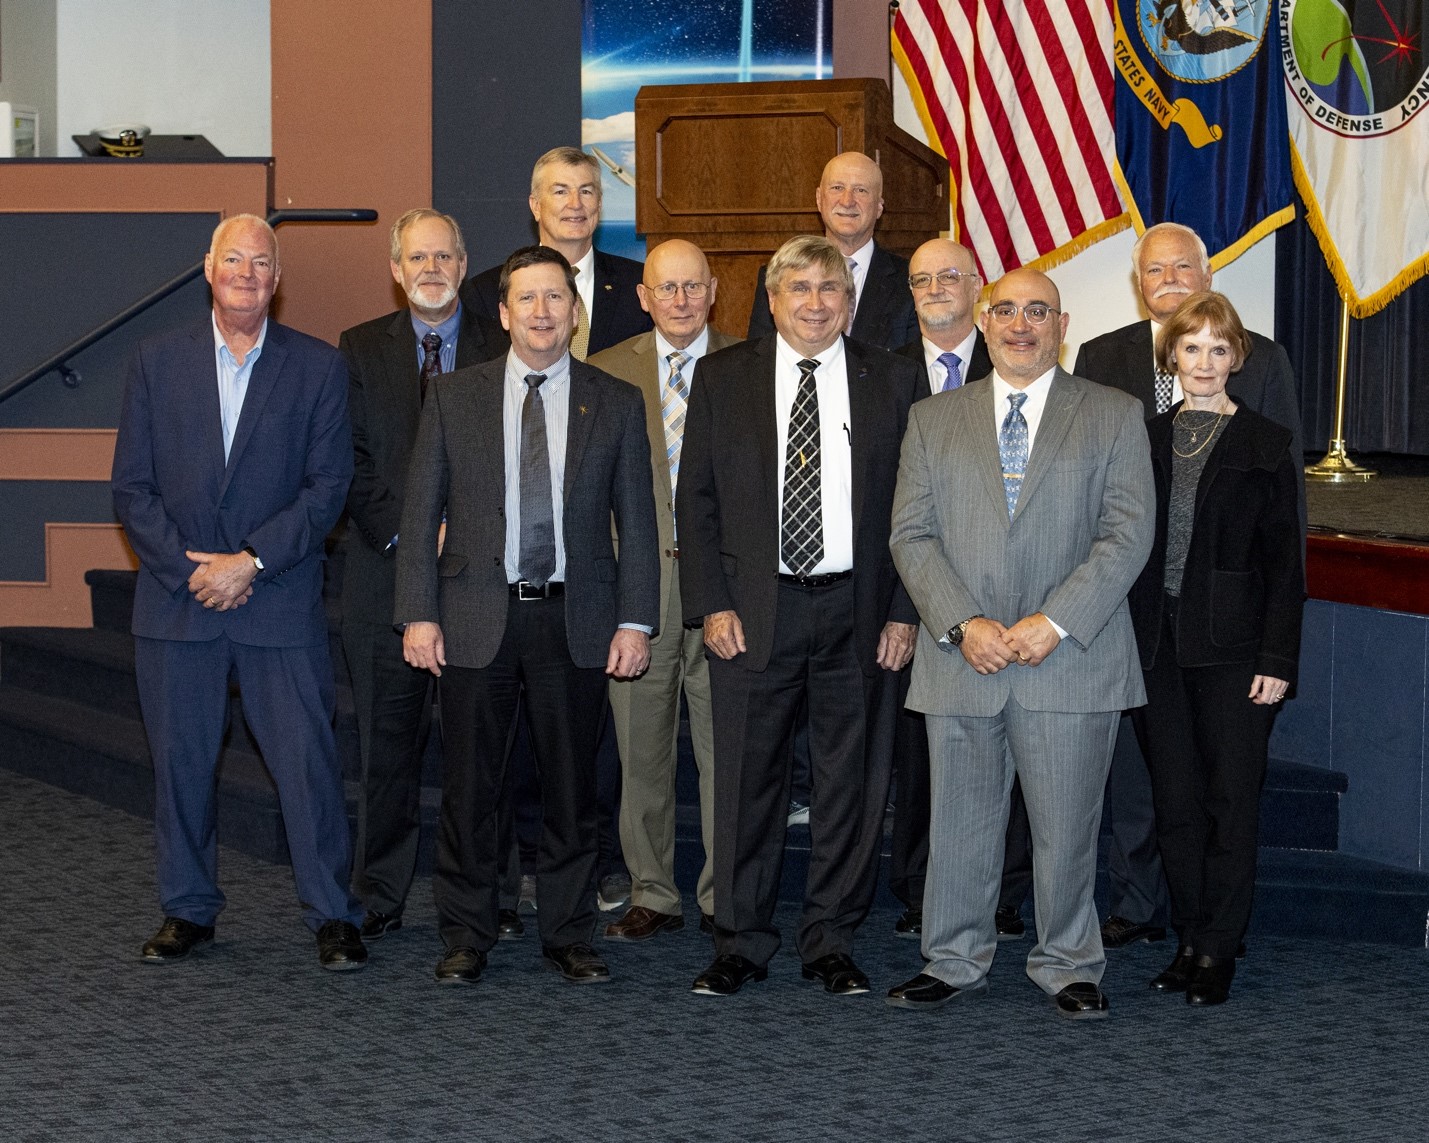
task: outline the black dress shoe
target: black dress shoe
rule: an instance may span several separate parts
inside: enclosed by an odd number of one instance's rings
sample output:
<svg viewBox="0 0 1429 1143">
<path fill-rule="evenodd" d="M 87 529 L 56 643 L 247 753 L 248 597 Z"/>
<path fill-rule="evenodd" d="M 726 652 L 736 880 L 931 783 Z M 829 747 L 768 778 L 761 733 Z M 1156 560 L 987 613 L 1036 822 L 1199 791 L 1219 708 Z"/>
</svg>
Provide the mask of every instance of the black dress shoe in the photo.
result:
<svg viewBox="0 0 1429 1143">
<path fill-rule="evenodd" d="M 1107 1018 L 1109 1010 L 1109 999 L 1096 984 L 1089 982 L 1077 982 L 1064 987 L 1055 997 L 1056 1010 L 1059 1016 L 1074 1020 L 1089 1020 Z"/>
<path fill-rule="evenodd" d="M 463 946 L 448 950 L 436 966 L 435 977 L 438 984 L 463 985 L 474 984 L 478 982 L 487 963 L 487 957 L 485 953 L 470 947 Z"/>
<path fill-rule="evenodd" d="M 885 1002 L 891 1006 L 915 1010 L 930 1010 L 955 1001 L 986 997 L 988 988 L 985 979 L 963 988 L 953 986 L 925 973 L 921 973 L 910 980 L 889 990 Z"/>
<path fill-rule="evenodd" d="M 611 978 L 607 965 L 588 944 L 577 943 L 565 946 L 543 946 L 542 954 L 546 967 L 561 974 L 566 981 L 577 984 L 584 984 L 608 982 Z"/>
<path fill-rule="evenodd" d="M 1193 1006 L 1213 1006 L 1225 1003 L 1229 999 L 1231 985 L 1236 969 L 1236 960 L 1232 958 L 1213 958 L 1205 955 L 1195 957 L 1194 968 L 1186 992 L 1187 1003 Z"/>
<path fill-rule="evenodd" d="M 387 914 L 369 909 L 366 913 L 360 929 L 360 935 L 365 940 L 376 940 L 402 928 L 402 917 L 397 914 Z"/>
<path fill-rule="evenodd" d="M 1184 993 L 1193 973 L 1195 958 L 1193 950 L 1190 946 L 1182 946 L 1169 966 L 1150 981 L 1149 986 L 1151 990 L 1163 993 Z"/>
<path fill-rule="evenodd" d="M 748 981 L 758 982 L 767 979 L 767 969 L 737 954 L 720 954 L 694 982 L 692 992 L 703 995 L 727 996 L 736 993 Z"/>
<path fill-rule="evenodd" d="M 1100 930 L 1104 948 L 1118 949 L 1139 942 L 1158 942 L 1166 939 L 1167 933 L 1164 927 L 1146 923 L 1134 922 L 1113 914 L 1102 923 Z"/>
<path fill-rule="evenodd" d="M 830 953 L 802 966 L 802 975 L 805 980 L 822 980 L 826 992 L 836 995 L 857 995 L 867 993 L 870 989 L 869 980 L 847 953 Z"/>
<path fill-rule="evenodd" d="M 700 932 L 709 935 L 713 935 L 714 931 L 714 919 L 712 915 L 702 912 L 699 927 Z"/>
<path fill-rule="evenodd" d="M 324 923 L 317 932 L 318 955 L 321 966 L 329 971 L 352 971 L 364 968 L 369 957 L 357 927 L 349 922 L 338 920 L 331 920 Z"/>
<path fill-rule="evenodd" d="M 1026 927 L 1018 909 L 1010 906 L 997 908 L 995 916 L 995 924 L 997 941 L 1020 939 L 1025 935 Z"/>
<path fill-rule="evenodd" d="M 215 930 L 213 926 L 201 926 L 180 918 L 166 917 L 157 933 L 142 946 L 141 958 L 145 963 L 158 964 L 172 963 L 187 957 L 190 952 L 199 951 L 213 943 Z"/>
<path fill-rule="evenodd" d="M 514 940 L 523 936 L 525 932 L 525 927 L 517 909 L 498 909 L 498 940 Z"/>
<path fill-rule="evenodd" d="M 908 906 L 895 924 L 895 932 L 897 936 L 915 939 L 921 937 L 922 925 L 922 906 Z"/>
</svg>

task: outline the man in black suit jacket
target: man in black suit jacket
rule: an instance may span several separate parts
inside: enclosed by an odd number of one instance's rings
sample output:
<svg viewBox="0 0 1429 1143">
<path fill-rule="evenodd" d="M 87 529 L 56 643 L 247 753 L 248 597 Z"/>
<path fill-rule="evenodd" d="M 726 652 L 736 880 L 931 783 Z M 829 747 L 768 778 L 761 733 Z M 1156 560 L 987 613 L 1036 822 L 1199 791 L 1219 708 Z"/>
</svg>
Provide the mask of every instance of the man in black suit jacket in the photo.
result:
<svg viewBox="0 0 1429 1143">
<path fill-rule="evenodd" d="M 1075 373 L 1140 398 L 1149 420 L 1181 399 L 1175 379 L 1158 380 L 1153 358 L 1155 333 L 1188 295 L 1211 288 L 1212 272 L 1205 245 L 1193 229 L 1174 223 L 1161 223 L 1146 230 L 1133 247 L 1133 270 L 1151 320 L 1137 322 L 1088 341 L 1079 350 Z M 1141 940 L 1165 939 L 1166 891 L 1157 844 L 1149 774 L 1128 718 L 1122 719 L 1105 800 L 1113 834 L 1108 860 L 1110 887 L 1109 914 L 1102 926 L 1103 944 L 1111 949 Z M 1252 349 L 1239 372 L 1232 374 L 1226 391 L 1250 408 L 1287 428 L 1292 433 L 1291 456 L 1303 458 L 1298 395 L 1288 356 L 1281 345 L 1251 331 Z M 1302 484 L 1299 514 L 1303 536 L 1306 521 Z"/>
<path fill-rule="evenodd" d="M 501 327 L 462 306 L 456 293 L 465 276 L 466 252 L 460 229 L 454 219 L 430 209 L 415 209 L 398 218 L 391 231 L 391 272 L 409 300 L 404 309 L 344 330 L 338 345 L 347 361 L 355 475 L 347 500 L 349 522 L 342 590 L 342 640 L 351 678 L 362 765 L 352 883 L 365 908 L 362 936 L 373 940 L 401 927 L 406 897 L 414 874 L 418 849 L 423 714 L 429 701 L 430 676 L 404 663 L 401 636 L 392 626 L 397 553 L 407 471 L 424 395 L 434 375 L 485 361 L 505 352 L 509 341 Z"/>
<path fill-rule="evenodd" d="M 602 194 L 599 166 L 593 157 L 574 147 L 557 147 L 539 157 L 533 169 L 529 205 L 537 226 L 539 243 L 560 251 L 575 270 L 579 294 L 587 316 L 588 344 L 582 347 L 579 332 L 573 339 L 571 354 L 580 360 L 651 328 L 650 316 L 640 306 L 635 287 L 643 281 L 643 263 L 594 249 L 593 236 L 600 219 Z M 499 317 L 501 264 L 477 273 L 461 287 L 463 304 L 493 321 Z"/>
<path fill-rule="evenodd" d="M 886 349 L 897 349 L 918 336 L 918 327 L 907 285 L 908 261 L 873 242 L 875 224 L 883 212 L 882 175 L 876 162 L 859 152 L 846 152 L 832 158 L 825 167 L 814 198 L 825 227 L 825 237 L 856 264 L 854 314 L 850 337 Z M 765 277 L 766 268 L 760 268 L 747 335 L 751 340 L 771 333 L 774 329 Z"/>
<path fill-rule="evenodd" d="M 709 652 L 715 747 L 715 960 L 693 985 L 696 993 L 725 996 L 764 976 L 781 939 L 775 922 L 790 777 L 790 746 L 798 712 L 807 701 L 813 783 L 810 867 L 797 943 L 804 974 L 840 996 L 868 991 L 868 981 L 849 955 L 854 931 L 871 903 L 888 780 L 889 752 L 870 748 L 883 674 L 907 666 L 918 620 L 894 570 L 888 543 L 898 451 L 918 378 L 912 363 L 843 336 L 854 285 L 842 253 L 825 238 L 806 236 L 789 240 L 769 263 L 776 334 L 709 355 L 697 367 L 688 409 L 676 508 L 681 537 L 680 582 L 686 623 L 701 623 Z"/>
<path fill-rule="evenodd" d="M 438 982 L 460 984 L 478 981 L 498 934 L 498 834 L 496 808 L 518 708 L 524 708 L 541 788 L 543 827 L 538 872 L 539 924 L 546 965 L 574 984 L 609 980 L 608 968 L 592 949 L 596 858 L 595 757 L 608 677 L 632 678 L 649 665 L 649 637 L 658 625 L 659 565 L 644 401 L 638 389 L 571 358 L 567 347 L 576 322 L 575 286 L 568 262 L 554 249 L 534 245 L 513 253 L 503 271 L 502 322 L 513 344 L 505 357 L 440 377 L 427 397 L 409 474 L 398 555 L 395 621 L 403 625 L 406 662 L 440 676 L 445 754 L 441 817 L 433 885 L 445 952 L 436 969 Z M 439 553 L 437 535 L 444 516 L 447 533 Z M 612 517 L 621 543 L 617 560 L 612 536 Z"/>
</svg>

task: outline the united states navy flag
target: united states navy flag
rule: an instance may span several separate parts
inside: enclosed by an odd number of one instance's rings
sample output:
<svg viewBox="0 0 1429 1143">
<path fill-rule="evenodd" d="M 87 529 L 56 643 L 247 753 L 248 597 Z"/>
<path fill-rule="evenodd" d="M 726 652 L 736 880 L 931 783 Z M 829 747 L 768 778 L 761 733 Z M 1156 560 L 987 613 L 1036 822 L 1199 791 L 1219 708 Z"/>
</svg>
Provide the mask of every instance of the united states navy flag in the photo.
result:
<svg viewBox="0 0 1429 1143">
<path fill-rule="evenodd" d="M 1179 222 L 1202 236 L 1217 268 L 1228 264 L 1262 237 L 1294 218 L 1294 192 L 1275 0 L 1117 0 L 1114 53 L 1118 76 L 1115 99 L 1118 179 L 1138 233 L 1159 222 Z"/>
</svg>

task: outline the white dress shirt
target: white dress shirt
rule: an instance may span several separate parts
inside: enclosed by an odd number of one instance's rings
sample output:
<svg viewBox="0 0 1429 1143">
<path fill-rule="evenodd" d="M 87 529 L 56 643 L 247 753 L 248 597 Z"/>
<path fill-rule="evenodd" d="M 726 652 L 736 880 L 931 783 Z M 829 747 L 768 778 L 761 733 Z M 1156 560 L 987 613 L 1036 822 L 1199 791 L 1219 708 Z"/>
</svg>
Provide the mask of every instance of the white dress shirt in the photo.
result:
<svg viewBox="0 0 1429 1143">
<path fill-rule="evenodd" d="M 871 237 L 867 242 L 850 256 L 854 262 L 852 270 L 855 288 L 853 310 L 855 314 L 862 295 L 875 243 Z"/>
<path fill-rule="evenodd" d="M 824 555 L 809 574 L 823 574 L 850 570 L 853 565 L 853 544 L 850 409 L 846 360 L 842 336 L 815 358 L 820 364 L 814 375 L 819 409 L 820 447 L 820 486 Z M 779 335 L 776 340 L 775 409 L 777 432 L 777 494 L 780 507 L 780 536 L 783 530 L 782 512 L 785 462 L 790 417 L 801 376 L 798 362 L 804 358 Z M 780 558 L 779 570 L 786 575 L 792 571 Z"/>
<path fill-rule="evenodd" d="M 588 320 L 592 310 L 594 291 L 594 247 L 592 246 L 581 259 L 574 263 L 572 268 L 576 271 L 576 284 L 578 293 L 587 315 Z"/>
<path fill-rule="evenodd" d="M 1172 370 L 1172 391 L 1169 405 L 1173 406 L 1184 399 L 1184 393 L 1177 372 Z M 1163 325 L 1154 319 L 1149 319 L 1151 327 L 1153 361 L 1152 359 L 1153 375 L 1157 368 L 1155 360 L 1155 348 L 1156 342 Z"/>
</svg>

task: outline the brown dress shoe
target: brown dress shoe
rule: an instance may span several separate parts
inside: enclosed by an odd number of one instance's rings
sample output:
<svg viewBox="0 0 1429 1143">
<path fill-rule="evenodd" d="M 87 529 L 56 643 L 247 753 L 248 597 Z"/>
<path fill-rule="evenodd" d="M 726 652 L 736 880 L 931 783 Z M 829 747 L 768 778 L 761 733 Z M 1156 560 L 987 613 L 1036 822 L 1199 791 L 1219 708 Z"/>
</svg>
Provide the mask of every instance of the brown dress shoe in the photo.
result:
<svg viewBox="0 0 1429 1143">
<path fill-rule="evenodd" d="M 683 915 L 661 913 L 643 906 L 631 906 L 621 919 L 606 926 L 604 933 L 606 939 L 628 941 L 643 941 L 653 937 L 662 931 L 677 931 L 684 927 Z"/>
</svg>

